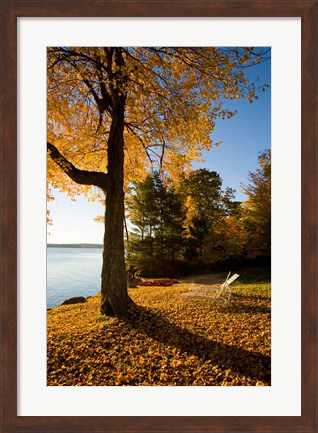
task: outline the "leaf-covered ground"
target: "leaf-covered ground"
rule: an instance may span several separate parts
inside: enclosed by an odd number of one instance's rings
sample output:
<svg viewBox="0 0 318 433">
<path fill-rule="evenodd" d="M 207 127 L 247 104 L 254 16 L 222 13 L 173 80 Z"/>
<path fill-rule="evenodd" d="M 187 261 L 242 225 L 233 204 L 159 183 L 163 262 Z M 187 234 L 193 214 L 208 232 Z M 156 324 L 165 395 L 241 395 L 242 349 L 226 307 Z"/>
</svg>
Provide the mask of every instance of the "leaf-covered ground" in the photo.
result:
<svg viewBox="0 0 318 433">
<path fill-rule="evenodd" d="M 181 294 L 187 291 L 195 283 L 202 285 L 224 281 L 224 275 L 214 276 L 198 276 L 183 281 L 170 287 L 139 287 L 128 291 L 135 304 L 126 319 L 106 317 L 99 314 L 100 295 L 90 297 L 86 303 L 73 305 L 61 306 L 48 311 L 47 331 L 47 385 L 58 386 L 90 385 L 95 386 L 147 386 L 151 385 L 172 386 L 259 386 L 270 385 L 271 369 L 270 364 L 271 336 L 270 313 L 270 281 L 257 273 L 253 274 L 242 272 L 240 277 L 233 285 L 233 300 L 228 308 L 221 307 L 209 300 L 192 300 L 183 298 Z"/>
</svg>

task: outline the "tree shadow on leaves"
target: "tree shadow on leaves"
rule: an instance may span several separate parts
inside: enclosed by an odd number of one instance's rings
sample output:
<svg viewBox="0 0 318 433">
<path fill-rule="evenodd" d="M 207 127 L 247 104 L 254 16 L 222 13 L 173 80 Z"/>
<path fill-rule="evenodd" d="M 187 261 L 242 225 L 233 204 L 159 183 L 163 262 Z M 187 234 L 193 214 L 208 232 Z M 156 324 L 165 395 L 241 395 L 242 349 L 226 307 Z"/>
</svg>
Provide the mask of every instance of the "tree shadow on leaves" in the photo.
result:
<svg viewBox="0 0 318 433">
<path fill-rule="evenodd" d="M 168 346 L 172 346 L 189 355 L 194 355 L 203 361 L 211 361 L 214 365 L 218 365 L 225 369 L 229 369 L 244 376 L 251 377 L 270 383 L 271 373 L 271 357 L 257 352 L 252 352 L 240 347 L 232 346 L 211 340 L 202 335 L 196 334 L 186 329 L 180 327 L 170 322 L 158 312 L 149 309 L 135 304 L 130 306 L 129 314 L 124 319 L 127 325 L 136 330 L 145 334 L 155 340 Z"/>
<path fill-rule="evenodd" d="M 245 297 L 244 301 L 240 300 L 236 305 L 235 299 L 236 295 L 235 296 L 231 302 L 230 306 L 227 310 L 227 312 L 237 314 L 242 314 L 246 313 L 250 315 L 253 314 L 265 314 L 270 315 L 271 313 L 271 308 L 267 305 L 261 304 L 256 304 L 255 301 L 255 297 L 253 300 L 254 302 L 252 302 L 251 303 L 252 299 L 248 300 Z M 246 300 L 248 302 L 243 302 Z"/>
<path fill-rule="evenodd" d="M 271 299 L 267 296 L 255 295 L 248 295 L 235 292 L 233 295 L 234 297 L 244 301 L 244 300 L 253 301 L 251 302 L 260 301 L 265 301 L 268 303 L 270 300 Z"/>
</svg>

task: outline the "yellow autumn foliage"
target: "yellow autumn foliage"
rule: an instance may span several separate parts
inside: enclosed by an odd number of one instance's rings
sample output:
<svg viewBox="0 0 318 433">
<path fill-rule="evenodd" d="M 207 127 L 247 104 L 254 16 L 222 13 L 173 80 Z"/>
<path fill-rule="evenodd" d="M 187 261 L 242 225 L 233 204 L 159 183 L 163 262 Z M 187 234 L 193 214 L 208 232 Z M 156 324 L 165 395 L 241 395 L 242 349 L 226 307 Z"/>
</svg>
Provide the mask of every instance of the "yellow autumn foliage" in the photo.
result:
<svg viewBox="0 0 318 433">
<path fill-rule="evenodd" d="M 121 47 L 123 65 L 119 65 L 116 58 L 110 66 L 107 59 L 110 49 L 102 47 L 52 47 L 48 49 L 47 98 L 47 140 L 52 143 L 66 159 L 74 164 L 78 169 L 107 172 L 107 146 L 113 113 L 111 104 L 106 108 L 101 106 L 106 94 L 112 95 L 112 88 L 126 95 L 124 140 L 125 158 L 125 183 L 140 181 L 144 178 L 149 167 L 161 165 L 173 179 L 178 177 L 183 170 L 189 169 L 192 161 L 200 158 L 203 150 L 209 150 L 212 145 L 211 135 L 217 118 L 231 118 L 235 113 L 224 106 L 225 99 L 247 98 L 251 101 L 256 98 L 257 84 L 248 82 L 243 67 L 252 65 L 257 54 L 257 59 L 263 54 L 262 50 L 258 53 L 246 48 L 191 47 L 187 48 L 159 47 Z M 48 157 L 48 183 L 73 197 L 82 192 L 89 194 L 94 188 L 76 184 Z M 120 83 L 119 76 L 124 77 L 122 88 Z"/>
</svg>

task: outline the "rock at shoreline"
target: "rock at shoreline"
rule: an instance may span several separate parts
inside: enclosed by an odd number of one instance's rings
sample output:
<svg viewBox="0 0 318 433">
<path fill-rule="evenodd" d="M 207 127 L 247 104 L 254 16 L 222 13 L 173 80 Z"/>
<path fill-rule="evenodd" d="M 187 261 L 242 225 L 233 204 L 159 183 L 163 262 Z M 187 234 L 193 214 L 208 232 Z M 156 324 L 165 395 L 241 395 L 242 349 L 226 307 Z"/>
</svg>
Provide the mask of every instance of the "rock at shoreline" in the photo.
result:
<svg viewBox="0 0 318 433">
<path fill-rule="evenodd" d="M 60 305 L 67 305 L 80 303 L 84 303 L 86 302 L 86 298 L 81 296 L 79 297 L 74 297 L 64 300 L 64 302 Z"/>
</svg>

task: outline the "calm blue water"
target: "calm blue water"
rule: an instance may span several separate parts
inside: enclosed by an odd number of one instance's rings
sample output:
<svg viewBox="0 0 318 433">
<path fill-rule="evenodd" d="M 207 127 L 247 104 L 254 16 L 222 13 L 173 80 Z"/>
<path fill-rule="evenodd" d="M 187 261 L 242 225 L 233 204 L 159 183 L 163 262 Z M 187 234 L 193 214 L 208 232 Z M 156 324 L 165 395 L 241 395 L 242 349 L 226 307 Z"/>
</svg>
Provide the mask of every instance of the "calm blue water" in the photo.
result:
<svg viewBox="0 0 318 433">
<path fill-rule="evenodd" d="M 50 308 L 61 304 L 66 299 L 75 296 L 82 296 L 86 297 L 100 292 L 102 260 L 102 249 L 96 248 L 53 248 L 47 247 L 47 307 Z"/>
</svg>

